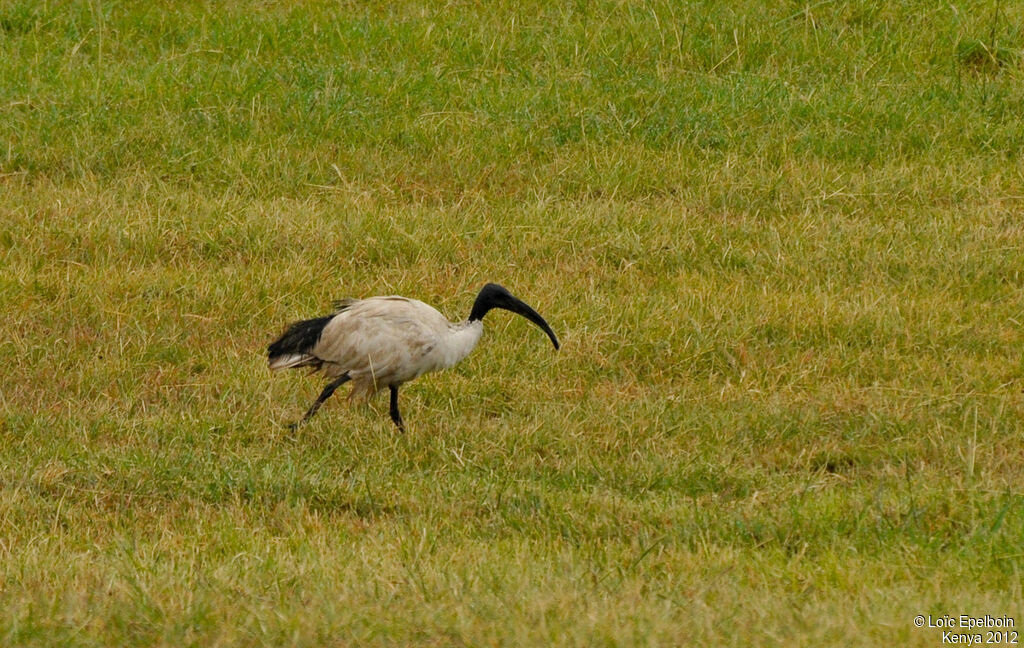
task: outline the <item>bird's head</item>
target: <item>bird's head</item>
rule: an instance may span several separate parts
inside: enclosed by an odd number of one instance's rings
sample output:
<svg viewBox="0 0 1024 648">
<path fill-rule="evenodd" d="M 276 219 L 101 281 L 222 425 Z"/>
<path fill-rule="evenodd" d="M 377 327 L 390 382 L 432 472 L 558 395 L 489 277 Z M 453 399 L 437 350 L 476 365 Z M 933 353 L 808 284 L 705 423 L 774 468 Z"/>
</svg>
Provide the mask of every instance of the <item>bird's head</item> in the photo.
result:
<svg viewBox="0 0 1024 648">
<path fill-rule="evenodd" d="M 521 315 L 534 323 L 548 335 L 557 350 L 560 346 L 558 339 L 546 321 L 530 306 L 510 293 L 506 288 L 494 283 L 488 283 L 480 291 L 475 301 L 468 321 L 480 321 L 492 308 L 500 308 Z"/>
</svg>

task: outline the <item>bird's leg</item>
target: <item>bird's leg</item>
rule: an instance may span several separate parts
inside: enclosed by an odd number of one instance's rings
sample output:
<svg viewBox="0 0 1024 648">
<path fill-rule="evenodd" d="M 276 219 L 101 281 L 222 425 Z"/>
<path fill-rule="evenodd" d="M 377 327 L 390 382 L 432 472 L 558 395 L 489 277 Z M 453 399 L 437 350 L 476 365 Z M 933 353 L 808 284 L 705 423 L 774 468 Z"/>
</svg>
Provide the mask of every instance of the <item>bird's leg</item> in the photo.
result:
<svg viewBox="0 0 1024 648">
<path fill-rule="evenodd" d="M 393 385 L 389 386 L 390 392 L 390 414 L 391 418 L 397 426 L 400 432 L 405 432 L 404 424 L 401 417 L 398 407 L 398 390 L 397 386 Z"/>
<path fill-rule="evenodd" d="M 316 414 L 321 405 L 333 394 L 336 389 L 351 378 L 347 372 L 326 385 L 320 395 L 307 411 L 302 419 L 298 422 L 289 425 L 292 429 L 296 428 Z"/>
</svg>

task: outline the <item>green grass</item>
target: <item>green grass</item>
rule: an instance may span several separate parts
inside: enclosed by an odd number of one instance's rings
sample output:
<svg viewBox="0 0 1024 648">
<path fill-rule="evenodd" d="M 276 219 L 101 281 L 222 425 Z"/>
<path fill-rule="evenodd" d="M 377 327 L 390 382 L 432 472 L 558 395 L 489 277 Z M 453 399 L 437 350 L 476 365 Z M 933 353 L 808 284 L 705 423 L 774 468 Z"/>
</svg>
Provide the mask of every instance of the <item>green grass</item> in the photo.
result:
<svg viewBox="0 0 1024 648">
<path fill-rule="evenodd" d="M 466 3 L 0 2 L 0 566 L 0 643 L 6 646 L 728 645 L 940 646 L 941 631 L 913 626 L 916 614 L 1008 615 L 1024 625 L 1024 224 L 1024 11 L 1018 3 L 978 2 Z M 286 429 L 320 391 L 318 379 L 267 373 L 263 349 L 288 322 L 325 312 L 335 298 L 398 293 L 432 302 L 453 319 L 467 315 L 475 292 L 486 280 L 502 282 L 544 314 L 564 343 L 561 353 L 524 320 L 495 313 L 478 351 L 452 371 L 420 378 L 402 391 L 408 434 L 396 435 L 382 400 L 351 408 L 339 397 L 296 433 Z"/>
</svg>

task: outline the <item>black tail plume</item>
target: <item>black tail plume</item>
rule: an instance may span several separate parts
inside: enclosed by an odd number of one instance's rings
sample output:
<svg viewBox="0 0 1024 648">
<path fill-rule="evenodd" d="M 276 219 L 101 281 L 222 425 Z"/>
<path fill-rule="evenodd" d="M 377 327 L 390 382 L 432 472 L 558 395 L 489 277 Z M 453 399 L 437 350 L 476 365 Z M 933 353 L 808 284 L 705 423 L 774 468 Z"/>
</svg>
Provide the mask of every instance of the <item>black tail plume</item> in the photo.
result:
<svg viewBox="0 0 1024 648">
<path fill-rule="evenodd" d="M 268 346 L 268 358 L 272 361 L 277 357 L 292 354 L 303 354 L 309 352 L 318 341 L 324 328 L 334 315 L 321 317 L 292 323 L 281 337 Z"/>
</svg>

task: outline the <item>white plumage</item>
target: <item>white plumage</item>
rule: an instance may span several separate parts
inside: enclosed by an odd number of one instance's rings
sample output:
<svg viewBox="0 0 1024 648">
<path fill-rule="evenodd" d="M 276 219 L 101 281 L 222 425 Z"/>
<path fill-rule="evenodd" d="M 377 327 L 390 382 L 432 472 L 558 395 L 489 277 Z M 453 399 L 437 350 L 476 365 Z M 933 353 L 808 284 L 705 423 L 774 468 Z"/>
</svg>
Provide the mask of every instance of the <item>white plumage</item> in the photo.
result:
<svg viewBox="0 0 1024 648">
<path fill-rule="evenodd" d="M 398 296 L 387 296 L 339 302 L 337 312 L 329 316 L 296 322 L 268 349 L 270 370 L 311 366 L 333 379 L 307 413 L 303 420 L 310 418 L 339 385 L 351 380 L 354 385 L 350 398 L 361 394 L 369 397 L 385 386 L 391 390 L 391 416 L 400 429 L 404 429 L 397 405 L 397 387 L 425 373 L 451 367 L 467 356 L 475 347 L 483 333 L 483 317 L 492 308 L 502 308 L 523 315 L 541 327 L 549 336 L 557 350 L 559 342 L 545 320 L 530 307 L 497 284 L 488 284 L 479 293 L 469 317 L 460 323 L 451 323 L 434 308 L 420 301 Z"/>
<path fill-rule="evenodd" d="M 321 369 L 326 376 L 336 378 L 346 373 L 354 384 L 353 397 L 359 393 L 370 396 L 384 386 L 408 382 L 425 373 L 451 367 L 469 354 L 480 339 L 483 329 L 481 321 L 452 324 L 434 308 L 420 301 L 397 296 L 385 296 L 345 302 L 344 308 L 326 324 L 317 343 L 306 353 L 284 356 L 272 360 L 269 367 L 274 370 L 322 362 Z"/>
</svg>

